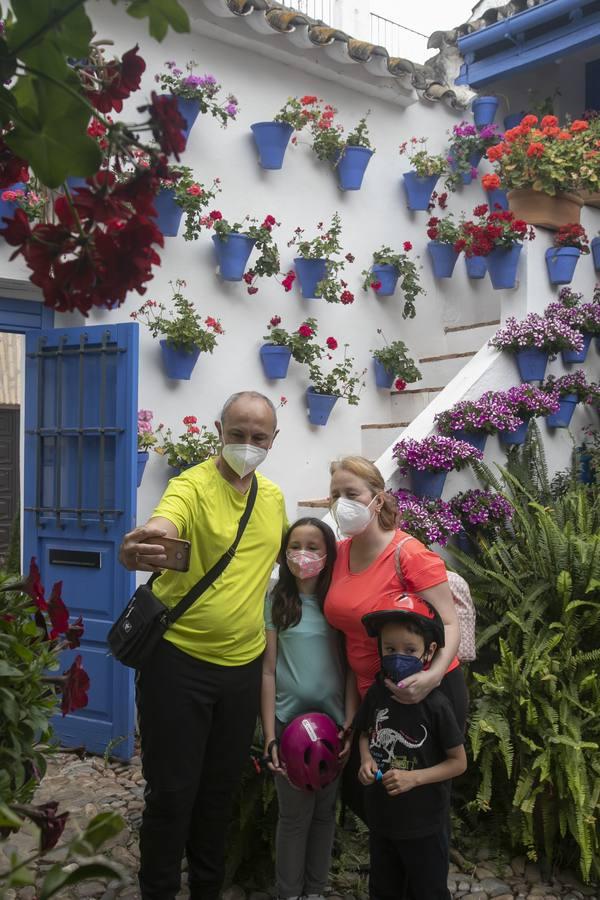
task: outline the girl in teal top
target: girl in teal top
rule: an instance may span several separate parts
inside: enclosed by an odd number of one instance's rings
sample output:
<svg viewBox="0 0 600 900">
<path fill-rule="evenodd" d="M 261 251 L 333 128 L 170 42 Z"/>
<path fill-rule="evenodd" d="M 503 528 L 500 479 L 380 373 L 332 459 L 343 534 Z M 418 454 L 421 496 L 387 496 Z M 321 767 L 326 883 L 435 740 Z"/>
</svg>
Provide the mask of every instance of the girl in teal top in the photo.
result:
<svg viewBox="0 0 600 900">
<path fill-rule="evenodd" d="M 337 723 L 345 737 L 341 758 L 346 759 L 350 748 L 349 729 L 358 705 L 358 695 L 353 675 L 345 663 L 340 634 L 330 627 L 323 615 L 323 604 L 330 582 L 336 555 L 336 541 L 332 530 L 318 518 L 302 518 L 290 527 L 284 539 L 278 582 L 264 604 L 267 643 L 263 663 L 261 713 L 265 744 L 265 756 L 270 756 L 269 768 L 275 773 L 279 807 L 276 843 L 276 869 L 278 896 L 283 900 L 298 900 L 302 897 L 318 900 L 323 897 L 329 873 L 335 825 L 335 809 L 339 778 L 320 792 L 302 792 L 290 784 L 279 761 L 277 740 L 286 725 L 299 714 L 316 711 L 326 713 Z"/>
</svg>

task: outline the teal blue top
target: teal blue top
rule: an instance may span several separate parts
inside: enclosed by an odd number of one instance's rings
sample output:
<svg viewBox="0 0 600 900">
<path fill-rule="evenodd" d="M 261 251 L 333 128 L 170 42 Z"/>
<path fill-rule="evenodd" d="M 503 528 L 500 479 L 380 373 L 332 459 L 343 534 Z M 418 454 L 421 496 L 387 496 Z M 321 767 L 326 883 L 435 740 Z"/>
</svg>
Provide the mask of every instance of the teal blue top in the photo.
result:
<svg viewBox="0 0 600 900">
<path fill-rule="evenodd" d="M 278 633 L 275 682 L 276 686 L 276 718 L 285 725 L 300 714 L 313 711 L 325 712 L 339 725 L 344 724 L 345 670 L 340 634 L 328 624 L 315 596 L 300 594 L 302 605 L 302 617 L 298 624 Z M 276 630 L 271 618 L 271 599 L 268 595 L 265 602 L 265 623 L 267 630 Z"/>
</svg>

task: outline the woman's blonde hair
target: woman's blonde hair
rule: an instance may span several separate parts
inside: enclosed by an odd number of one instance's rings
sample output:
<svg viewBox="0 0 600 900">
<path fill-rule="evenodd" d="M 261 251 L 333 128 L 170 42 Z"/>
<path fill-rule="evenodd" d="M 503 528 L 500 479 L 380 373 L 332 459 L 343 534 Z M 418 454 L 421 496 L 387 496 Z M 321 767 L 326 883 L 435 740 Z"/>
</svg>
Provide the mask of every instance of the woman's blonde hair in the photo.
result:
<svg viewBox="0 0 600 900">
<path fill-rule="evenodd" d="M 384 479 L 376 466 L 364 457 L 358 456 L 347 456 L 330 464 L 330 475 L 340 469 L 351 473 L 366 483 L 373 496 L 379 493 L 383 493 L 383 504 L 378 514 L 378 520 L 382 529 L 386 531 L 396 529 L 397 511 L 397 505 L 394 497 L 386 491 Z"/>
</svg>

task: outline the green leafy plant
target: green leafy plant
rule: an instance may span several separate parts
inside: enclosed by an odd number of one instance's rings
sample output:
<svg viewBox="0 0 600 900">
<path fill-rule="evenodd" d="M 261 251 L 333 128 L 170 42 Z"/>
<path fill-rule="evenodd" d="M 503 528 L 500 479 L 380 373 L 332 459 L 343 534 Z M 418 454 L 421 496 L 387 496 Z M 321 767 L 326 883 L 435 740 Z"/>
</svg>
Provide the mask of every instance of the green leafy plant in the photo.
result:
<svg viewBox="0 0 600 900">
<path fill-rule="evenodd" d="M 401 288 L 404 295 L 405 301 L 402 314 L 403 318 L 413 318 L 416 314 L 415 301 L 418 296 L 426 293 L 420 282 L 419 269 L 414 261 L 409 258 L 408 253 L 412 248 L 411 242 L 405 241 L 403 245 L 404 252 L 397 253 L 389 247 L 384 245 L 378 250 L 373 252 L 371 266 L 378 265 L 392 265 L 398 274 Z M 381 283 L 375 277 L 371 268 L 362 271 L 363 279 L 363 290 L 367 291 L 370 286 L 376 293 L 381 287 Z"/>
<path fill-rule="evenodd" d="M 210 113 L 213 117 L 218 119 L 222 126 L 227 126 L 230 119 L 234 119 L 239 111 L 238 101 L 234 95 L 229 94 L 224 102 L 219 102 L 216 98 L 222 88 L 213 74 L 206 74 L 202 76 L 195 75 L 193 71 L 196 65 L 194 61 L 188 62 L 185 67 L 187 74 L 181 69 L 179 69 L 174 61 L 169 61 L 165 63 L 167 71 L 157 75 L 155 79 L 163 90 L 187 100 L 198 100 L 202 114 Z"/>
<path fill-rule="evenodd" d="M 427 177 L 445 174 L 448 170 L 448 163 L 445 157 L 440 154 L 429 154 L 426 149 L 417 149 L 420 145 L 423 146 L 427 144 L 427 138 L 423 137 L 419 138 L 413 137 L 409 141 L 405 141 L 400 145 L 399 150 L 400 155 L 406 155 L 412 167 L 419 177 Z"/>
<path fill-rule="evenodd" d="M 183 423 L 186 427 L 185 431 L 177 437 L 173 437 L 172 429 L 164 427 L 163 423 L 159 424 L 156 430 L 157 444 L 153 449 L 161 456 L 166 456 L 168 465 L 175 469 L 183 469 L 200 463 L 216 455 L 220 448 L 220 440 L 217 434 L 209 429 L 204 424 L 199 426 L 197 418 L 191 414 L 183 418 Z"/>
<path fill-rule="evenodd" d="M 170 178 L 161 179 L 161 188 L 172 188 L 175 201 L 185 214 L 185 229 L 183 233 L 184 240 L 197 240 L 203 228 L 210 228 L 212 224 L 210 217 L 203 215 L 203 211 L 221 190 L 219 178 L 214 179 L 210 187 L 195 180 L 193 170 L 186 166 L 170 166 L 169 171 Z"/>
<path fill-rule="evenodd" d="M 136 312 L 131 313 L 131 317 L 147 325 L 153 337 L 163 335 L 168 344 L 188 353 L 192 353 L 196 348 L 203 352 L 212 353 L 217 343 L 217 336 L 225 333 L 218 319 L 209 316 L 202 320 L 193 303 L 185 298 L 180 290 L 186 283 L 178 278 L 175 283 L 170 282 L 173 293 L 171 300 L 173 311 L 170 317 L 165 313 L 170 312 L 164 304 L 151 300 L 146 301 Z"/>
<path fill-rule="evenodd" d="M 313 120 L 319 117 L 320 113 L 320 101 L 315 95 L 306 95 L 300 98 L 294 97 L 289 97 L 284 105 L 281 109 L 274 117 L 274 121 L 279 122 L 286 123 L 292 126 L 296 132 L 300 131 Z"/>
<path fill-rule="evenodd" d="M 318 326 L 317 320 L 310 317 L 304 320 L 296 331 L 290 332 L 280 326 L 281 320 L 280 316 L 273 316 L 267 327 L 269 333 L 263 336 L 263 340 L 276 345 L 287 347 L 291 351 L 293 359 L 300 363 L 307 364 L 321 357 L 322 351 L 316 341 Z"/>
<path fill-rule="evenodd" d="M 331 162 L 334 166 L 338 163 L 346 146 L 354 146 L 372 149 L 368 132 L 367 119 L 370 111 L 361 119 L 355 128 L 344 138 L 344 127 L 340 124 L 335 125 L 334 120 L 337 110 L 330 105 L 325 105 L 318 118 L 312 118 L 311 123 L 313 141 L 312 149 L 320 160 Z"/>
<path fill-rule="evenodd" d="M 254 283 L 258 277 L 270 277 L 278 275 L 280 271 L 280 254 L 272 234 L 272 228 L 280 225 L 272 215 L 267 215 L 261 224 L 257 224 L 259 220 L 248 216 L 241 222 L 231 223 L 222 217 L 221 212 L 215 211 L 208 216 L 216 233 L 225 243 L 231 233 L 242 234 L 254 240 L 254 246 L 259 252 L 259 256 L 255 260 L 251 268 L 245 272 L 243 278 L 248 286 L 248 294 L 255 294 L 258 290 Z"/>
<path fill-rule="evenodd" d="M 388 343 L 382 330 L 377 328 L 377 333 L 381 336 L 385 343 L 383 348 L 370 351 L 375 359 L 376 359 L 390 372 L 407 383 L 414 383 L 422 378 L 421 374 L 411 357 L 407 356 L 407 348 L 403 341 L 397 340 Z"/>
<path fill-rule="evenodd" d="M 322 259 L 326 260 L 326 277 L 319 282 L 317 286 L 315 296 L 324 298 L 327 302 L 336 303 L 340 302 L 345 305 L 353 303 L 355 298 L 353 293 L 349 291 L 347 282 L 340 277 L 345 268 L 345 262 L 354 263 L 354 256 L 348 252 L 342 260 L 334 258 L 343 252 L 341 241 L 342 228 L 339 213 L 335 212 L 329 225 L 326 230 L 323 221 L 317 224 L 318 235 L 308 241 L 304 237 L 304 229 L 299 227 L 295 229 L 293 236 L 286 246 L 291 247 L 296 245 L 300 258 L 317 260 Z"/>
<path fill-rule="evenodd" d="M 354 358 L 348 355 L 349 344 L 344 344 L 342 360 L 335 363 L 331 369 L 327 372 L 322 371 L 320 366 L 316 360 L 309 363 L 309 371 L 311 386 L 315 392 L 345 399 L 351 405 L 358 405 L 360 398 L 360 390 L 366 385 L 362 379 L 368 370 L 364 369 L 360 372 L 354 371 L 355 362 Z M 331 352 L 325 352 L 326 359 L 333 360 Z M 328 344 L 329 350 L 334 348 Z M 334 346 L 337 348 L 337 341 Z"/>
</svg>

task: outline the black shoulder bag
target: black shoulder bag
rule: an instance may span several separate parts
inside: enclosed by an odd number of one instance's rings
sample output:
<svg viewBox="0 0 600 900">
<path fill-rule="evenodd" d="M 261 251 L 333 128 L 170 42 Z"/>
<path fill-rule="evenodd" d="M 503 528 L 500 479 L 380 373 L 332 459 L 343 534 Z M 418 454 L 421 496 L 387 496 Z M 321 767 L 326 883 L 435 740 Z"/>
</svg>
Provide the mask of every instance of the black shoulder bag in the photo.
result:
<svg viewBox="0 0 600 900">
<path fill-rule="evenodd" d="M 256 475 L 253 476 L 244 512 L 240 520 L 236 536 L 231 546 L 214 565 L 185 595 L 172 609 L 166 608 L 152 592 L 151 585 L 160 573 L 154 573 L 147 583 L 139 586 L 126 607 L 110 629 L 107 640 L 111 652 L 115 659 L 127 666 L 138 669 L 148 660 L 165 632 L 173 622 L 186 612 L 201 595 L 225 570 L 234 556 L 253 509 L 258 487 Z"/>
</svg>

